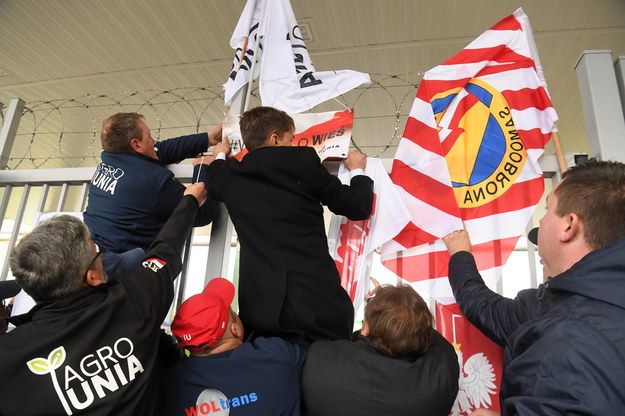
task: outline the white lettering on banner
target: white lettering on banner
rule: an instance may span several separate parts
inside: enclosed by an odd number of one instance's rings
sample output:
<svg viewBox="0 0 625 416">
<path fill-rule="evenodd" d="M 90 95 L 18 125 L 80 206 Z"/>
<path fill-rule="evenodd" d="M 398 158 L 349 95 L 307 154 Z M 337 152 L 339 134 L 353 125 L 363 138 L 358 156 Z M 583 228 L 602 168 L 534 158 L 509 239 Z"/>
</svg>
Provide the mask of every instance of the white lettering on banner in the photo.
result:
<svg viewBox="0 0 625 416">
<path fill-rule="evenodd" d="M 91 183 L 93 186 L 97 187 L 105 192 L 109 193 L 113 196 L 119 179 L 124 175 L 124 171 L 120 168 L 119 168 L 101 163 L 97 168 L 92 178 Z"/>
<path fill-rule="evenodd" d="M 119 339 L 111 346 L 105 346 L 98 349 L 94 353 L 88 354 L 79 360 L 77 369 L 67 364 L 62 371 L 64 382 L 59 384 L 55 370 L 61 367 L 66 357 L 65 347 L 57 347 L 47 358 L 35 358 L 26 364 L 32 372 L 38 375 L 50 374 L 57 395 L 67 414 L 72 415 L 73 409 L 80 410 L 85 409 L 94 403 L 96 398 L 103 399 L 110 393 L 115 391 L 134 380 L 139 374 L 144 372 L 144 366 L 133 353 L 134 345 L 130 339 L 124 337 Z"/>
</svg>

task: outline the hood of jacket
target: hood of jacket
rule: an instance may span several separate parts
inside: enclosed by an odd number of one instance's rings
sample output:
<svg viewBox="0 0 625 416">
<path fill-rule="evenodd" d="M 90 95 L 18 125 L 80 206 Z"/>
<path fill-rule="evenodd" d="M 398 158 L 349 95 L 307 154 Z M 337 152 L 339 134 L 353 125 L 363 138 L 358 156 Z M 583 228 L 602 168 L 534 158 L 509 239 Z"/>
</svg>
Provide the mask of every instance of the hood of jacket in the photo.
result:
<svg viewBox="0 0 625 416">
<path fill-rule="evenodd" d="M 548 285 L 551 290 L 555 290 L 568 292 L 614 305 L 625 309 L 625 270 L 625 236 L 604 247 L 590 252 L 566 271 L 550 279 Z"/>
</svg>

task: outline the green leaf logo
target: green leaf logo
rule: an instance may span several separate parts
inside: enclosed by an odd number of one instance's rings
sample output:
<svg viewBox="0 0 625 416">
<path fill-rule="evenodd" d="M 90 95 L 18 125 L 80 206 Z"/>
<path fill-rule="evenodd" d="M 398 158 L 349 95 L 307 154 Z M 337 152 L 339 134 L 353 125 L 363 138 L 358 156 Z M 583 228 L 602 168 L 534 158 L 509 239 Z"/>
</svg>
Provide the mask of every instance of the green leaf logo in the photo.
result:
<svg viewBox="0 0 625 416">
<path fill-rule="evenodd" d="M 60 367 L 64 361 L 66 356 L 65 348 L 61 346 L 52 351 L 49 355 L 47 359 L 42 357 L 35 358 L 27 362 L 28 368 L 34 373 L 38 375 L 46 375 Z"/>
<path fill-rule="evenodd" d="M 66 353 L 64 348 L 65 347 L 61 346 L 51 352 L 48 357 L 48 361 L 52 367 L 53 371 L 54 370 L 60 367 L 64 361 L 66 357 Z"/>
<path fill-rule="evenodd" d="M 50 352 L 47 359 L 41 357 L 35 358 L 27 362 L 27 366 L 31 371 L 37 375 L 43 375 L 50 374 L 54 388 L 61 403 L 62 404 L 67 415 L 72 415 L 73 413 L 59 385 L 55 370 L 59 368 L 63 363 L 66 357 L 66 352 L 63 346 L 60 346 Z"/>
<path fill-rule="evenodd" d="M 48 361 L 44 358 L 36 358 L 27 362 L 28 368 L 34 373 L 38 375 L 45 375 L 50 372 L 49 365 Z"/>
</svg>

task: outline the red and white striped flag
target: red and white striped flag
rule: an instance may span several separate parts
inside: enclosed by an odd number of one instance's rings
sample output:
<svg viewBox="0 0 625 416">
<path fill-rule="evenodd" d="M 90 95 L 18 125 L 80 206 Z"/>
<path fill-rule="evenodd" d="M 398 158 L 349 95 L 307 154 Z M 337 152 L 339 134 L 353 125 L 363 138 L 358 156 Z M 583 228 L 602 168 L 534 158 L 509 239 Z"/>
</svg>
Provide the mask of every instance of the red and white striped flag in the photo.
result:
<svg viewBox="0 0 625 416">
<path fill-rule="evenodd" d="M 376 158 L 367 158 L 365 174 L 373 179 L 374 193 L 373 209 L 369 219 L 362 221 L 352 221 L 343 216 L 333 214 L 328 231 L 328 242 L 330 253 L 336 264 L 341 276 L 341 283 L 350 296 L 356 311 L 360 307 L 369 288 L 374 250 L 397 234 L 409 221 L 410 217 L 380 160 Z M 342 163 L 337 177 L 345 184 L 349 184 L 352 175 Z"/>
<path fill-rule="evenodd" d="M 521 8 L 484 33 L 451 59 L 427 72 L 420 85 L 395 157 L 391 176 L 412 216 L 412 221 L 392 240 L 382 247 L 382 258 L 385 266 L 443 304 L 455 302 L 447 279 L 448 253 L 440 238 L 462 227 L 463 220 L 474 244 L 473 253 L 485 281 L 492 287 L 500 277 L 501 270 L 528 222 L 544 190 L 544 183 L 538 160 L 555 126 L 557 116 L 547 92 L 528 19 Z"/>
</svg>

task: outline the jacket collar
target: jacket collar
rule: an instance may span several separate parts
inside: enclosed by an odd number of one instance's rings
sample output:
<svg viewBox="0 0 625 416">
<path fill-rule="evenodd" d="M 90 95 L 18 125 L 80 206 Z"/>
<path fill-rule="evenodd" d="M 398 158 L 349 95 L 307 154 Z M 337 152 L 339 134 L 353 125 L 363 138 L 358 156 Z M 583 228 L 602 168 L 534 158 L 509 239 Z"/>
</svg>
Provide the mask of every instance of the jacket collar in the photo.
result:
<svg viewBox="0 0 625 416">
<path fill-rule="evenodd" d="M 550 289 L 568 292 L 605 302 L 625 309 L 625 270 L 625 237 L 624 237 L 604 247 L 590 252 L 568 270 L 550 279 L 548 285 Z"/>
<path fill-rule="evenodd" d="M 155 159 L 136 153 L 111 153 L 102 151 L 101 158 L 104 162 L 105 159 L 117 159 L 136 158 L 145 161 L 157 164 L 158 165 L 162 165 L 159 159 Z"/>
<path fill-rule="evenodd" d="M 94 297 L 99 293 L 103 293 L 107 292 L 109 287 L 114 283 L 110 281 L 109 282 L 95 287 L 87 286 L 69 295 L 62 298 L 37 303 L 31 310 L 26 313 L 6 318 L 7 321 L 16 326 L 22 325 L 31 322 L 63 315 L 67 313 L 82 309 L 86 309 L 93 305 Z"/>
<path fill-rule="evenodd" d="M 388 356 L 384 354 L 378 350 L 373 346 L 371 338 L 362 335 L 358 335 L 356 342 L 363 350 L 380 355 L 384 355 L 392 359 L 396 359 L 404 361 L 413 362 L 423 354 L 415 353 L 411 353 L 406 355 L 400 356 Z"/>
</svg>

